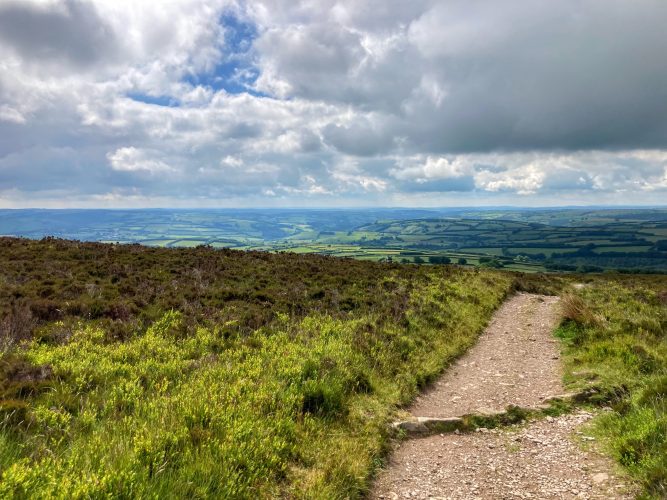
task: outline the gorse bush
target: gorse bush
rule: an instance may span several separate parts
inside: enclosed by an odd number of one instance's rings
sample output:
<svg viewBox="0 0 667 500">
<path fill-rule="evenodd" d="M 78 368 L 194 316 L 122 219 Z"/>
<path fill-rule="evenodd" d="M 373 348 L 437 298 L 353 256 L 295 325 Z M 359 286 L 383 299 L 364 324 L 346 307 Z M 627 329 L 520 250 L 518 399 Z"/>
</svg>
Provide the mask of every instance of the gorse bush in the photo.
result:
<svg viewBox="0 0 667 500">
<path fill-rule="evenodd" d="M 49 240 L 41 242 L 10 240 L 0 252 L 10 271 L 2 271 L 9 290 L 2 291 L 6 302 L 21 300 L 38 319 L 31 332 L 2 357 L 0 407 L 0 497 L 262 498 L 277 497 L 341 498 L 362 496 L 374 467 L 384 455 L 390 416 L 471 344 L 512 285 L 511 275 L 448 267 L 402 266 L 338 260 L 325 257 L 215 251 L 210 249 L 170 250 L 84 244 Z M 57 314 L 51 315 L 42 300 L 54 301 Z M 13 308 L 4 303 L 5 316 Z"/>
<path fill-rule="evenodd" d="M 564 300 L 565 317 L 569 319 L 558 332 L 567 342 L 567 379 L 575 385 L 592 384 L 600 390 L 603 399 L 611 402 L 613 411 L 604 413 L 597 421 L 597 430 L 616 459 L 642 483 L 648 496 L 658 498 L 667 498 L 667 306 L 662 298 L 667 288 L 665 280 L 621 280 L 599 279 Z"/>
</svg>

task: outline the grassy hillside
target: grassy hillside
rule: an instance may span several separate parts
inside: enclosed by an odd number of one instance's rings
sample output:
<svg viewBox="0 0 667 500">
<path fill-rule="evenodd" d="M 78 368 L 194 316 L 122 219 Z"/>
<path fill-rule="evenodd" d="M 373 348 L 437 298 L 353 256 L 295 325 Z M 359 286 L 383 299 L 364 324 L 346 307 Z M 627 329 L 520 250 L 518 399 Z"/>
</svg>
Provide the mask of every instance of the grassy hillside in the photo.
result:
<svg viewBox="0 0 667 500">
<path fill-rule="evenodd" d="M 468 270 L 446 266 L 404 266 L 338 259 L 323 256 L 186 249 L 165 249 L 45 240 L 0 239 L 0 493 L 1 497 L 48 496 L 75 498 L 111 496 L 130 497 L 354 497 L 363 493 L 368 477 L 383 456 L 387 440 L 386 425 L 394 408 L 409 401 L 416 391 L 473 342 L 497 306 L 513 286 L 513 276 L 489 270 Z"/>
<path fill-rule="evenodd" d="M 606 406 L 611 404 L 611 411 L 605 412 L 595 422 L 598 435 L 602 440 L 608 452 L 644 486 L 646 496 L 652 498 L 667 498 L 667 278 L 661 277 L 591 278 L 583 288 L 573 290 L 564 300 L 566 320 L 557 333 L 565 341 L 566 381 L 574 387 L 593 387 L 599 390 L 597 398 Z"/>
<path fill-rule="evenodd" d="M 596 421 L 598 435 L 608 451 L 643 484 L 647 495 L 658 499 L 667 495 L 667 278 L 663 276 L 593 275 L 521 275 L 479 268 L 403 265 L 313 255 L 232 251 L 207 248 L 175 249 L 48 240 L 0 239 L 0 497 L 245 497 L 337 498 L 362 496 L 372 473 L 385 457 L 391 414 L 406 403 L 452 359 L 472 344 L 497 306 L 512 289 L 564 294 L 565 321 L 557 333 L 565 343 L 566 381 L 571 387 L 597 387 L 599 403 L 612 407 Z M 583 288 L 567 285 L 584 279 Z"/>
</svg>

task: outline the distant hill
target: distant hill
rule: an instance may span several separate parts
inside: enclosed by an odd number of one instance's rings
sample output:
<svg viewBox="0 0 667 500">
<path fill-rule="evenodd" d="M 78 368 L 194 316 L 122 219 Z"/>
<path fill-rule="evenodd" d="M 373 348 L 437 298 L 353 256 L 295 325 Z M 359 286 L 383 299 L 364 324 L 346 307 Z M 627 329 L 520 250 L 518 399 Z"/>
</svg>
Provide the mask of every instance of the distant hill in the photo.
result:
<svg viewBox="0 0 667 500">
<path fill-rule="evenodd" d="M 39 239 L 48 236 L 87 241 L 133 243 L 162 247 L 193 247 L 206 245 L 218 248 L 254 249 L 303 253 L 315 253 L 361 259 L 420 263 L 449 261 L 527 272 L 561 271 L 596 272 L 613 269 L 628 272 L 667 272 L 667 209 L 456 209 L 335 209 L 189 210 L 180 209 L 126 210 L 0 210 L 0 234 Z"/>
</svg>

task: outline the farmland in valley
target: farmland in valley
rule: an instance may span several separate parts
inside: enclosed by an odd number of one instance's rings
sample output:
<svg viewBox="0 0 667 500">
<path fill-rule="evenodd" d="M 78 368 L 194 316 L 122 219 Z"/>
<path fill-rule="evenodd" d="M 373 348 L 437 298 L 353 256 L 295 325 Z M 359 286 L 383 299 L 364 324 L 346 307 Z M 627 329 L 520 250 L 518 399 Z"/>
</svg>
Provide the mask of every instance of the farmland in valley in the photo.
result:
<svg viewBox="0 0 667 500">
<path fill-rule="evenodd" d="M 216 248 L 256 249 L 300 253 L 313 253 L 369 260 L 426 263 L 452 262 L 530 272 L 541 271 L 600 271 L 610 269 L 630 271 L 667 271 L 667 209 L 453 209 L 293 210 L 0 210 L 0 234 L 38 238 L 48 235 L 85 241 L 132 243 L 163 247 L 193 247 L 207 245 Z"/>
</svg>

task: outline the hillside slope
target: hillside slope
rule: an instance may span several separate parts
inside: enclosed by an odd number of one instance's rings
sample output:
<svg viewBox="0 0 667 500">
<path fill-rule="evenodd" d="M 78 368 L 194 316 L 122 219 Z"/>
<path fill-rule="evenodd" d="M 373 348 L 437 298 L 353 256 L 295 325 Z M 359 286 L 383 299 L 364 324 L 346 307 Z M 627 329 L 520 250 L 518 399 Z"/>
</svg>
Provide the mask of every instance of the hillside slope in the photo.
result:
<svg viewBox="0 0 667 500">
<path fill-rule="evenodd" d="M 184 497 L 359 496 L 387 443 L 386 425 L 395 406 L 409 402 L 418 390 L 475 341 L 490 316 L 512 287 L 513 279 L 509 274 L 441 266 L 426 267 L 379 264 L 315 256 L 220 251 L 204 248 L 175 250 L 48 240 L 1 239 L 0 244 L 0 304 L 2 356 L 0 375 L 0 496 L 51 495 L 66 497 L 117 496 L 140 497 Z"/>
<path fill-rule="evenodd" d="M 64 241 L 0 238 L 0 497 L 48 496 L 74 498 L 100 497 L 358 497 L 366 494 L 370 478 L 385 458 L 390 436 L 387 424 L 454 359 L 474 343 L 496 308 L 513 289 L 563 295 L 565 321 L 556 334 L 562 338 L 567 387 L 597 389 L 595 404 L 611 408 L 595 423 L 601 443 L 640 483 L 649 497 L 662 498 L 667 482 L 666 448 L 667 278 L 662 276 L 587 275 L 525 275 L 463 267 L 400 265 L 310 255 L 214 250 L 210 248 L 170 249 Z"/>
</svg>

